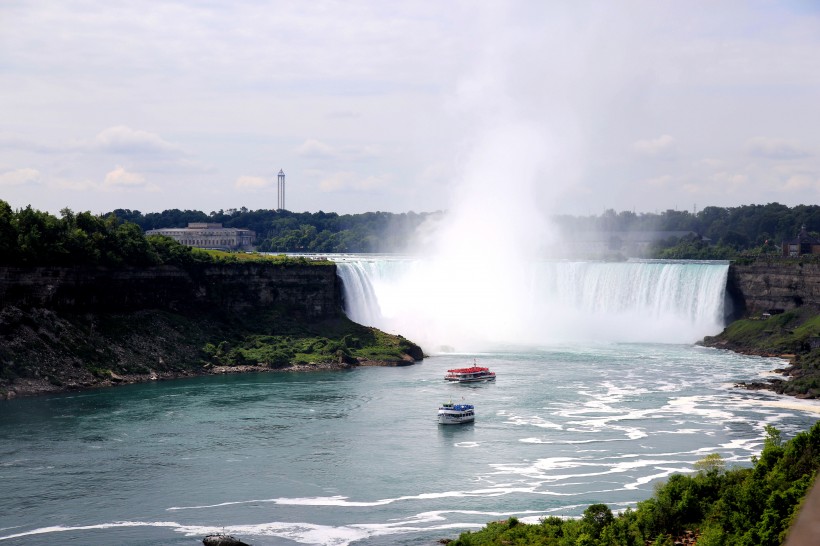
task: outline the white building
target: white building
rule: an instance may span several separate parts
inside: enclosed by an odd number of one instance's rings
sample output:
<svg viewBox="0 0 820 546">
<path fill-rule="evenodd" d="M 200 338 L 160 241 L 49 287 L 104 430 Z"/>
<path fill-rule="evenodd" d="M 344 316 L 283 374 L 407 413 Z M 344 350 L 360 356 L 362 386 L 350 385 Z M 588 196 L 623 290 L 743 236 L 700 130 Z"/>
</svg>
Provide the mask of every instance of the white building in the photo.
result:
<svg viewBox="0 0 820 546">
<path fill-rule="evenodd" d="M 163 235 L 173 238 L 178 242 L 189 246 L 207 249 L 232 250 L 252 250 L 255 242 L 255 232 L 246 229 L 232 228 L 224 228 L 221 223 L 189 223 L 187 228 L 165 228 L 146 231 L 146 235 Z"/>
</svg>

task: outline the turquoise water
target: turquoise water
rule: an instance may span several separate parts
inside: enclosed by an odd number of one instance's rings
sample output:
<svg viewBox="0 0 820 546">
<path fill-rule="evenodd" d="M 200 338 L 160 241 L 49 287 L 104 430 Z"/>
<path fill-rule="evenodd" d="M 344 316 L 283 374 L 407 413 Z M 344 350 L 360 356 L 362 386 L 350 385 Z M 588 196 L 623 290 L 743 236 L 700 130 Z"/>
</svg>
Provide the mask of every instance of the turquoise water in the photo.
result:
<svg viewBox="0 0 820 546">
<path fill-rule="evenodd" d="M 732 389 L 732 381 L 752 379 L 782 363 L 686 345 L 588 344 L 430 357 L 417 365 L 399 368 L 363 368 L 350 371 L 219 376 L 128 386 L 80 393 L 0 402 L 0 544 L 198 544 L 206 533 L 223 530 L 254 544 L 423 545 L 513 514 L 529 522 L 547 515 L 578 516 L 588 504 L 602 502 L 620 510 L 652 495 L 653 484 L 674 472 L 690 472 L 695 461 L 710 453 L 719 453 L 732 465 L 746 465 L 761 448 L 764 424 L 775 424 L 787 438 L 816 422 L 819 406 L 765 393 Z M 472 363 L 473 357 L 499 374 L 496 383 L 455 386 L 442 380 L 446 369 Z M 442 427 L 435 422 L 439 402 L 463 400 L 476 405 L 476 423 Z"/>
</svg>

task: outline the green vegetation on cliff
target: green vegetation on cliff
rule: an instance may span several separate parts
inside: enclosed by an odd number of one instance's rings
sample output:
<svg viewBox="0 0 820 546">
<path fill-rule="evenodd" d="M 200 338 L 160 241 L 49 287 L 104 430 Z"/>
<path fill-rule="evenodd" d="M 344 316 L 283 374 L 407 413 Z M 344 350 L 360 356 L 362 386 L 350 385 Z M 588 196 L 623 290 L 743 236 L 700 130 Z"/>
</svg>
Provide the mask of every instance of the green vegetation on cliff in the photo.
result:
<svg viewBox="0 0 820 546">
<path fill-rule="evenodd" d="M 790 380 L 774 379 L 767 383 L 758 382 L 745 385 L 751 388 L 765 388 L 780 393 L 809 398 L 820 398 L 820 317 L 816 310 L 802 307 L 784 313 L 767 316 L 761 316 L 734 321 L 720 335 L 704 338 L 703 345 L 731 350 L 737 352 L 767 356 L 782 356 L 791 359 L 791 365 L 783 371 L 790 376 Z"/>
<path fill-rule="evenodd" d="M 513 545 L 566 546 L 643 546 L 649 543 L 659 546 L 673 545 L 687 536 L 697 539 L 698 546 L 778 546 L 782 544 L 796 515 L 820 468 L 820 422 L 784 444 L 777 429 L 767 425 L 767 436 L 761 456 L 753 459 L 753 468 L 725 469 L 721 458 L 717 455 L 707 456 L 695 466 L 700 470 L 694 475 L 675 474 L 665 483 L 659 485 L 651 498 L 638 503 L 637 507 L 616 515 L 604 504 L 594 504 L 588 507 L 580 520 L 570 520 L 554 517 L 544 518 L 540 524 L 522 524 L 515 518 L 489 524 L 480 531 L 462 533 L 458 539 L 450 542 L 450 546 L 490 546 Z"/>
</svg>

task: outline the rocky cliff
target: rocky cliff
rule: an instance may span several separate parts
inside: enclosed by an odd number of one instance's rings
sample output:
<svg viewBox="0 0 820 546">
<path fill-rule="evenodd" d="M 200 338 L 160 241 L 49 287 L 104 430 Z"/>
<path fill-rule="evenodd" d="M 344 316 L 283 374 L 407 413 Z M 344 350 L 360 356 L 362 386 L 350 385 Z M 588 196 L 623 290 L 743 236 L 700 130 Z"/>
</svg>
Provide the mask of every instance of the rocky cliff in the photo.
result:
<svg viewBox="0 0 820 546">
<path fill-rule="evenodd" d="M 806 263 L 794 260 L 773 261 L 760 261 L 750 264 L 732 264 L 729 269 L 727 289 L 734 305 L 734 317 L 738 318 L 748 315 L 806 307 L 820 310 L 820 263 Z"/>
<path fill-rule="evenodd" d="M 0 268 L 0 398 L 200 374 L 283 369 L 308 369 L 362 365 L 405 365 L 424 358 L 420 348 L 408 340 L 353 323 L 342 314 L 340 281 L 334 264 L 286 264 L 252 262 L 220 265 L 210 264 L 133 268 L 71 267 Z"/>
<path fill-rule="evenodd" d="M 156 309 L 190 313 L 198 310 L 218 308 L 230 312 L 238 312 L 281 306 L 309 319 L 331 318 L 341 312 L 340 288 L 335 265 L 283 265 L 259 263 L 240 263 L 225 265 L 205 265 L 187 268 L 164 266 L 139 268 L 67 267 L 0 268 L 0 309 L 10 305 L 27 308 L 44 308 L 60 312 L 125 312 L 148 309 Z"/>
</svg>

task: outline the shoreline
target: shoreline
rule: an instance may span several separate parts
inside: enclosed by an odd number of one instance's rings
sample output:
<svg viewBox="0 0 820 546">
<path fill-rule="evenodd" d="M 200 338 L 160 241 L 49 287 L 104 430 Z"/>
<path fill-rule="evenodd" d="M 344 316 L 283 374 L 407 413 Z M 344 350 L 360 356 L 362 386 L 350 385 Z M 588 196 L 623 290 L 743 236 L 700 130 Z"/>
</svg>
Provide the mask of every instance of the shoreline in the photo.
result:
<svg viewBox="0 0 820 546">
<path fill-rule="evenodd" d="M 799 364 L 798 354 L 740 347 L 716 336 L 709 341 L 703 340 L 696 344 L 700 346 L 728 351 L 738 354 L 768 358 L 775 358 L 786 362 L 786 366 L 774 368 L 768 371 L 773 377 L 759 380 L 743 381 L 734 383 L 734 387 L 749 390 L 764 390 L 799 400 L 818 400 L 818 397 L 807 393 L 797 393 L 787 392 L 786 388 L 792 380 L 802 377 L 805 373 L 804 368 Z"/>
<path fill-rule="evenodd" d="M 359 367 L 396 367 L 413 365 L 417 362 L 409 358 L 399 361 L 390 361 L 360 360 L 354 363 L 336 362 L 325 362 L 309 364 L 294 364 L 289 366 L 276 368 L 260 365 L 214 366 L 198 370 L 165 371 L 142 374 L 118 374 L 111 372 L 109 377 L 86 380 L 69 381 L 59 386 L 46 379 L 36 378 L 18 378 L 6 385 L 0 385 L 0 401 L 26 397 L 83 391 L 156 381 L 164 381 L 204 376 L 249 373 L 278 373 L 282 372 L 303 373 L 350 370 Z M 741 381 L 733 383 L 734 388 L 757 391 L 764 390 L 793 400 L 818 400 L 814 397 L 785 392 L 784 386 L 794 377 L 800 374 L 800 367 L 795 364 L 795 355 L 790 353 L 779 354 L 769 351 L 761 351 L 724 347 L 725 343 L 707 345 L 701 342 L 698 345 L 745 355 L 786 360 L 789 364 L 784 368 L 775 368 L 769 371 L 774 376 L 768 379 L 756 381 Z"/>
<path fill-rule="evenodd" d="M 329 362 L 310 364 L 299 364 L 278 368 L 258 365 L 216 366 L 199 371 L 191 370 L 158 372 L 152 371 L 146 374 L 119 374 L 111 373 L 110 377 L 91 381 L 70 382 L 62 385 L 56 385 L 46 379 L 20 378 L 0 389 L 0 401 L 45 395 L 80 392 L 142 383 L 208 376 L 251 373 L 280 373 L 284 372 L 303 373 L 350 370 L 360 367 L 396 367 L 413 365 L 415 360 L 389 361 L 362 360 L 356 363 Z"/>
</svg>

